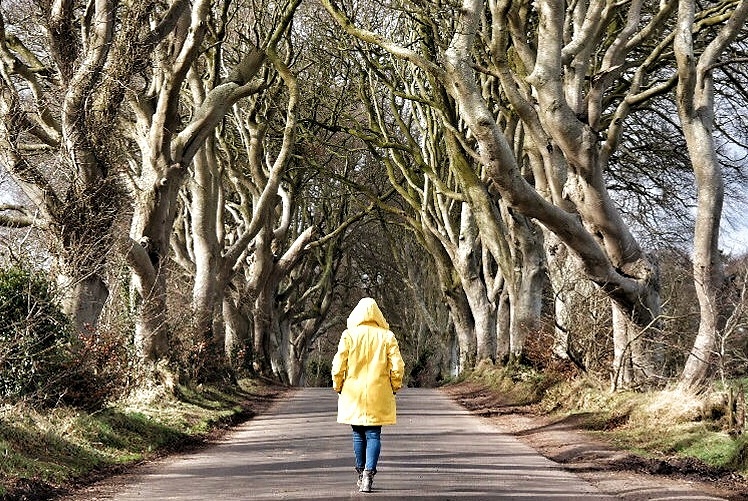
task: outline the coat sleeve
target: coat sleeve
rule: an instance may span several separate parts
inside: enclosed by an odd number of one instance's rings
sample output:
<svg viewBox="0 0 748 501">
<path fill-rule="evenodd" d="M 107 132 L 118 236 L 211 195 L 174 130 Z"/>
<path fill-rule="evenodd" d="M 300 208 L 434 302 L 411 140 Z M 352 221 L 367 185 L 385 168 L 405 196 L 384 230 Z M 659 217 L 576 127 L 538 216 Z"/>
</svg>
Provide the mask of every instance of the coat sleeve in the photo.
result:
<svg viewBox="0 0 748 501">
<path fill-rule="evenodd" d="M 393 333 L 391 337 L 390 344 L 388 350 L 388 355 L 390 370 L 390 382 L 392 387 L 393 393 L 398 391 L 402 387 L 404 374 L 404 363 L 400 352 L 398 343 Z"/>
<path fill-rule="evenodd" d="M 350 344 L 350 338 L 347 334 L 347 331 L 344 331 L 339 342 L 338 349 L 333 359 L 331 373 L 333 384 L 333 389 L 340 394 L 345 379 L 348 365 L 348 356 Z"/>
</svg>

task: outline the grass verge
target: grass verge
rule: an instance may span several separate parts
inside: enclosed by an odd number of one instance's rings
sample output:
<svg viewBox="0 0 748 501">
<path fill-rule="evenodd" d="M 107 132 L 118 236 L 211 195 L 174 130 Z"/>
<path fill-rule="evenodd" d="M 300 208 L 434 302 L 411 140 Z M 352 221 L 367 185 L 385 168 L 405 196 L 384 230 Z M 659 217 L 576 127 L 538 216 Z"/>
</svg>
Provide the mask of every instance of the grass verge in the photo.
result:
<svg viewBox="0 0 748 501">
<path fill-rule="evenodd" d="M 573 418 L 573 422 L 618 447 L 643 457 L 660 459 L 677 458 L 696 461 L 716 471 L 731 471 L 748 477 L 748 438 L 741 426 L 736 428 L 729 409 L 727 394 L 719 388 L 699 397 L 668 391 L 638 392 L 610 392 L 600 383 L 578 375 L 573 377 L 552 371 L 538 372 L 525 367 L 504 368 L 484 366 L 463 377 L 462 381 L 469 382 L 493 394 L 482 412 L 487 415 L 507 407 L 521 407 L 533 413 L 551 416 L 555 419 Z"/>
<path fill-rule="evenodd" d="M 24 405 L 0 407 L 0 498 L 4 501 L 18 500 L 49 499 L 77 485 L 85 484 L 128 465 L 166 453 L 198 446 L 226 427 L 248 419 L 265 409 L 282 390 L 257 381 L 243 380 L 238 387 L 223 389 L 207 386 L 190 387 L 178 385 L 172 392 L 158 389 L 140 392 L 93 414 L 62 406 L 42 413 Z"/>
</svg>

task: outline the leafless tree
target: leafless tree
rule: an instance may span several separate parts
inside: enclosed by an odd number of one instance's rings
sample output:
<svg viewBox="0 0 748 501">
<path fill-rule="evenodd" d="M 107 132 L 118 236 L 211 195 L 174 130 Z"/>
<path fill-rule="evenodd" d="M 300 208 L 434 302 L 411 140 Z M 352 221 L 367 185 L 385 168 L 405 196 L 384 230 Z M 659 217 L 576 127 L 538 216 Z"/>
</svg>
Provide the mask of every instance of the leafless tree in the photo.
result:
<svg viewBox="0 0 748 501">
<path fill-rule="evenodd" d="M 713 37 L 700 55 L 696 55 L 693 33 L 697 9 L 696 2 L 681 0 L 678 5 L 678 25 L 675 36 L 674 46 L 678 67 L 678 87 L 677 98 L 678 110 L 695 176 L 697 189 L 697 210 L 695 227 L 693 268 L 695 285 L 700 308 L 700 322 L 693 350 L 688 358 L 679 382 L 679 388 L 686 391 L 698 391 L 707 380 L 711 356 L 716 344 L 719 331 L 724 327 L 718 297 L 725 286 L 722 258 L 719 248 L 719 233 L 724 197 L 724 178 L 715 147 L 714 134 L 714 80 L 712 74 L 719 59 L 743 28 L 748 17 L 748 2 L 740 1 L 709 12 L 715 18 L 727 18 L 727 22 Z M 700 21 L 705 23 L 714 22 L 711 17 L 704 17 Z"/>
<path fill-rule="evenodd" d="M 95 324 L 108 295 L 105 274 L 107 255 L 113 244 L 112 230 L 126 203 L 120 177 L 125 167 L 117 134 L 110 133 L 118 126 L 124 97 L 139 71 L 149 64 L 151 51 L 177 26 L 177 19 L 187 6 L 187 1 L 176 1 L 166 6 L 156 2 L 131 2 L 102 1 L 87 3 L 71 0 L 51 2 L 5 2 L 0 9 L 0 52 L 2 75 L 0 94 L 0 162 L 24 192 L 29 206 L 4 213 L 4 223 L 12 225 L 32 223 L 46 233 L 55 262 L 56 277 L 66 294 L 65 307 L 79 329 Z"/>
<path fill-rule="evenodd" d="M 652 383 L 656 375 L 653 344 L 657 338 L 660 309 L 656 263 L 642 249 L 611 196 L 603 175 L 624 134 L 626 118 L 646 101 L 674 88 L 676 75 L 660 70 L 668 58 L 666 52 L 672 45 L 676 2 L 662 2 L 656 6 L 640 1 L 618 4 L 596 1 L 573 4 L 567 8 L 562 1 L 520 2 L 486 2 L 466 0 L 455 6 L 447 2 L 424 5 L 404 1 L 399 7 L 410 16 L 389 15 L 389 24 L 375 32 L 358 23 L 358 13 L 335 1 L 321 1 L 349 35 L 382 50 L 428 75 L 431 87 L 440 89 L 456 102 L 463 130 L 457 130 L 460 146 L 483 166 L 483 174 L 510 208 L 537 221 L 557 236 L 581 264 L 584 273 L 606 293 L 612 301 L 615 351 L 613 386 Z M 534 160 L 529 181 L 522 161 L 498 119 L 503 103 L 509 104 L 522 122 L 525 144 Z M 434 44 L 414 44 L 400 36 L 390 24 L 400 22 L 408 26 L 414 16 L 421 20 Z M 483 238 L 495 243 L 491 218 L 471 199 Z M 501 263 L 502 249 L 491 249 L 495 259 Z M 734 3 L 724 1 L 720 5 L 730 12 Z M 709 26 L 706 15 L 699 27 Z"/>
<path fill-rule="evenodd" d="M 135 341 L 144 360 L 155 361 L 168 355 L 169 331 L 166 319 L 166 265 L 173 225 L 178 212 L 177 198 L 191 164 L 233 104 L 260 91 L 266 85 L 262 79 L 256 78 L 266 60 L 287 87 L 286 126 L 282 146 L 272 166 L 267 183 L 259 195 L 249 227 L 224 256 L 226 265 L 219 273 L 224 273 L 246 250 L 248 244 L 261 229 L 265 214 L 270 210 L 293 144 L 298 94 L 295 79 L 276 50 L 299 3 L 294 1 L 278 6 L 276 21 L 271 30 L 253 44 L 243 44 L 244 53 L 216 84 L 205 91 L 192 86 L 195 110 L 190 117 L 184 117 L 181 111 L 184 84 L 196 82 L 190 79 L 193 72 L 199 71 L 199 62 L 205 53 L 204 43 L 213 2 L 200 0 L 191 5 L 179 18 L 178 27 L 155 51 L 153 72 L 144 76 L 144 85 L 130 95 L 130 103 L 137 118 L 137 133 L 141 159 L 131 187 L 135 200 L 128 251 L 129 263 L 133 271 L 133 283 L 138 299 Z"/>
</svg>

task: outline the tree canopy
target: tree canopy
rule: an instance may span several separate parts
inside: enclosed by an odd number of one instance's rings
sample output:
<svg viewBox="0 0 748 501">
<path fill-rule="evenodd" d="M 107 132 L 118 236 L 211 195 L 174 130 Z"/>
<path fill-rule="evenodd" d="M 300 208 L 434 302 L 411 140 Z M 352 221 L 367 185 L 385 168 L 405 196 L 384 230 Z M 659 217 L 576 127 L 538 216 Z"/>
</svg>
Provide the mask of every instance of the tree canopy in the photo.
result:
<svg viewBox="0 0 748 501">
<path fill-rule="evenodd" d="M 461 0 L 372 2 L 365 0 L 38 1 L 13 0 L 0 5 L 0 168 L 16 192 L 0 208 L 8 264 L 34 258 L 57 284 L 64 313 L 81 337 L 99 336 L 113 325 L 132 338 L 132 358 L 147 372 L 165 365 L 200 379 L 248 369 L 294 384 L 311 383 L 310 356 L 332 348 L 350 309 L 364 294 L 378 298 L 403 346 L 412 381 L 428 385 L 483 363 L 564 363 L 610 382 L 612 388 L 648 388 L 675 382 L 686 391 L 700 391 L 726 367 L 729 346 L 744 342 L 744 284 L 739 260 L 719 250 L 724 203 L 738 203 L 745 184 L 746 132 L 745 35 L 748 0 L 722 0 L 703 5 L 693 0 L 564 2 L 560 0 Z"/>
</svg>

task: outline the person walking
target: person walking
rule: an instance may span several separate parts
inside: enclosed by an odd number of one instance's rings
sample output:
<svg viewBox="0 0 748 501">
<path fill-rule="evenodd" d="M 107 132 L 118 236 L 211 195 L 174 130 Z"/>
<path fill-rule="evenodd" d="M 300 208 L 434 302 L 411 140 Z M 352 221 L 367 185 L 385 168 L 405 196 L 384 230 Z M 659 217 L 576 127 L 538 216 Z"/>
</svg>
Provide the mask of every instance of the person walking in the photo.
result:
<svg viewBox="0 0 748 501">
<path fill-rule="evenodd" d="M 381 429 L 383 425 L 396 424 L 396 409 L 395 394 L 403 385 L 404 363 L 400 353 L 398 342 L 374 299 L 366 297 L 360 300 L 347 319 L 347 328 L 342 334 L 332 364 L 333 389 L 339 394 L 337 422 L 351 425 L 356 468 L 360 492 L 371 492 L 381 448 Z"/>
</svg>

